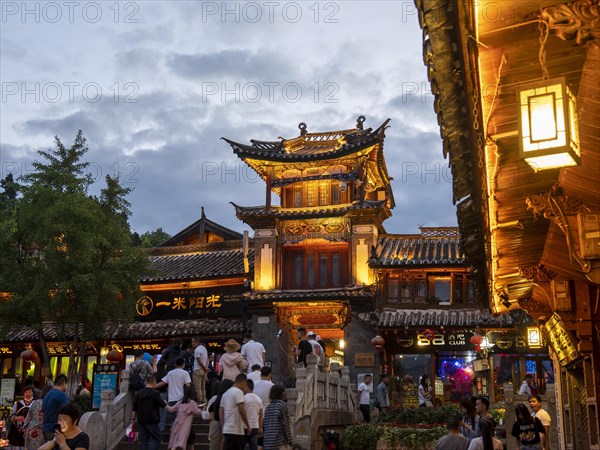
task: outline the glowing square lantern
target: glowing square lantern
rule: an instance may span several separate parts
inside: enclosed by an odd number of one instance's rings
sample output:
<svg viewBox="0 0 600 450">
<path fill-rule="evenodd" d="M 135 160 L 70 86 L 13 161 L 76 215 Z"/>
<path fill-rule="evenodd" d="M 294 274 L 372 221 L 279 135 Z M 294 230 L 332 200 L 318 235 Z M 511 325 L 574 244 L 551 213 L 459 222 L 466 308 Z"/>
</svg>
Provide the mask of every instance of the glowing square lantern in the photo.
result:
<svg viewBox="0 0 600 450">
<path fill-rule="evenodd" d="M 520 156 L 536 171 L 578 165 L 580 161 L 580 151 L 575 98 L 563 77 L 545 81 L 541 83 L 528 84 L 519 91 L 520 103 L 519 113 L 520 119 Z"/>
<path fill-rule="evenodd" d="M 542 339 L 540 329 L 537 327 L 528 327 L 527 330 L 527 336 L 528 344 L 529 348 L 541 348 L 542 346 Z"/>
</svg>

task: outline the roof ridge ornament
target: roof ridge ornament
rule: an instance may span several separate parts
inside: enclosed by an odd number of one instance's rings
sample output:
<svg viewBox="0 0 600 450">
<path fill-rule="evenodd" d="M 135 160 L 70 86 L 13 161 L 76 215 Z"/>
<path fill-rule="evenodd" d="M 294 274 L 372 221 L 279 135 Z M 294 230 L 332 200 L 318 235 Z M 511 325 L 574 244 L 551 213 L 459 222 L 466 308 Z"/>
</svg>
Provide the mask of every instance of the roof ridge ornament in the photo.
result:
<svg viewBox="0 0 600 450">
<path fill-rule="evenodd" d="M 365 122 L 366 118 L 364 115 L 359 115 L 357 119 L 356 129 L 362 131 L 363 131 L 363 123 Z"/>
<path fill-rule="evenodd" d="M 305 122 L 301 122 L 298 124 L 298 128 L 299 128 L 301 133 L 300 134 L 301 136 L 305 136 L 307 133 L 307 125 Z"/>
</svg>

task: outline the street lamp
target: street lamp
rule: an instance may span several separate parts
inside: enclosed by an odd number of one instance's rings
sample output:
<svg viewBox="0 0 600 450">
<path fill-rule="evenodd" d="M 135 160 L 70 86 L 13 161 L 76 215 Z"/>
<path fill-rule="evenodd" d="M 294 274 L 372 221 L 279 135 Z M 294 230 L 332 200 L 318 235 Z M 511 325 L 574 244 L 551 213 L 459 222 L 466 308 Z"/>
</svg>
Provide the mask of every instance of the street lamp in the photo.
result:
<svg viewBox="0 0 600 450">
<path fill-rule="evenodd" d="M 578 165 L 580 161 L 580 150 L 575 97 L 567 85 L 565 78 L 563 77 L 532 84 L 528 84 L 519 91 L 520 104 L 519 111 L 520 135 L 520 156 L 536 171 Z"/>
</svg>

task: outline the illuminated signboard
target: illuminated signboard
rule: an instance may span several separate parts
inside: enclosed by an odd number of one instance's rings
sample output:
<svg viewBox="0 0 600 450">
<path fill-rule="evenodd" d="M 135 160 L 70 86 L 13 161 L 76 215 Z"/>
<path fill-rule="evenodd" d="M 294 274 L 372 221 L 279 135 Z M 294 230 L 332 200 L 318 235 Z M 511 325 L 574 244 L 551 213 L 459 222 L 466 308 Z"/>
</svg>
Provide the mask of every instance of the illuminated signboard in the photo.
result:
<svg viewBox="0 0 600 450">
<path fill-rule="evenodd" d="M 178 290 L 149 292 L 138 300 L 136 304 L 137 320 L 183 319 L 221 317 L 241 317 L 248 301 L 243 300 L 242 295 L 245 290 L 243 286 L 225 286 L 216 288 L 182 289 Z"/>
</svg>

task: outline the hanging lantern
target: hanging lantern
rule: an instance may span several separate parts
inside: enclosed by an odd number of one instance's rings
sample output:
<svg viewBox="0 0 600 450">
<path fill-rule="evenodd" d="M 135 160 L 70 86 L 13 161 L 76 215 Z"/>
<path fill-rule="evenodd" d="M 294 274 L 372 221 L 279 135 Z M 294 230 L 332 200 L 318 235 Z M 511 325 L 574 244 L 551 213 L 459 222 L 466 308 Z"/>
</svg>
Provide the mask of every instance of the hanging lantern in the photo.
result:
<svg viewBox="0 0 600 450">
<path fill-rule="evenodd" d="M 470 339 L 470 343 L 476 345 L 476 346 L 480 346 L 482 342 L 482 336 L 478 334 L 474 334 Z"/>
<path fill-rule="evenodd" d="M 21 353 L 20 358 L 24 361 L 28 361 L 30 362 L 38 360 L 38 355 L 35 351 L 30 348 Z"/>
<path fill-rule="evenodd" d="M 575 97 L 570 90 L 564 77 L 536 83 L 526 83 L 519 93 L 520 101 L 520 155 L 532 168 L 536 172 L 540 170 L 558 168 L 580 164 L 580 152 Z"/>
<path fill-rule="evenodd" d="M 528 346 L 531 348 L 541 348 L 542 346 L 542 340 L 540 330 L 537 326 L 533 326 L 531 327 L 527 327 L 527 334 Z"/>
<path fill-rule="evenodd" d="M 371 344 L 374 345 L 377 351 L 380 352 L 383 350 L 383 346 L 385 343 L 385 339 L 379 335 L 377 335 L 371 340 Z"/>
<path fill-rule="evenodd" d="M 115 349 L 109 351 L 107 355 L 106 354 L 107 361 L 111 362 L 112 363 L 120 363 L 124 358 L 124 357 L 123 353 Z"/>
<path fill-rule="evenodd" d="M 432 341 L 435 337 L 435 333 L 433 330 L 429 329 L 425 329 L 422 334 L 424 338 L 430 341 Z"/>
</svg>

